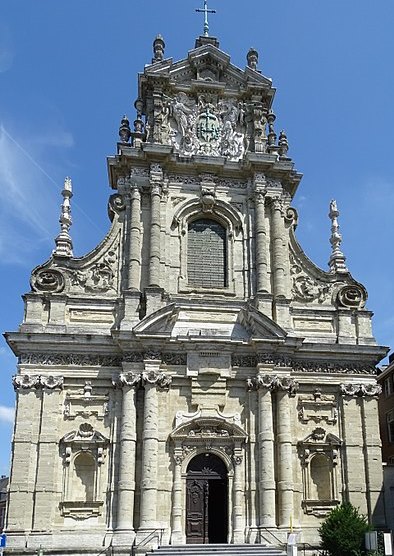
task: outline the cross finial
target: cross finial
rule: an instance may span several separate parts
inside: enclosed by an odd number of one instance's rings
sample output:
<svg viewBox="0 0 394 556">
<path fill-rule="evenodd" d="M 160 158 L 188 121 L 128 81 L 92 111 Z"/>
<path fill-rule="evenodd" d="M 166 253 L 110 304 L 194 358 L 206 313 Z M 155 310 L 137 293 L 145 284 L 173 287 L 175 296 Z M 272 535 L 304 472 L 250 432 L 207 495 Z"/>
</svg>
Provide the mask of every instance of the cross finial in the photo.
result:
<svg viewBox="0 0 394 556">
<path fill-rule="evenodd" d="M 208 7 L 207 0 L 204 0 L 204 8 L 202 9 L 196 9 L 196 12 L 203 13 L 204 13 L 204 36 L 209 36 L 209 31 L 208 14 L 211 13 L 216 13 L 216 10 L 210 9 L 208 9 Z"/>
</svg>

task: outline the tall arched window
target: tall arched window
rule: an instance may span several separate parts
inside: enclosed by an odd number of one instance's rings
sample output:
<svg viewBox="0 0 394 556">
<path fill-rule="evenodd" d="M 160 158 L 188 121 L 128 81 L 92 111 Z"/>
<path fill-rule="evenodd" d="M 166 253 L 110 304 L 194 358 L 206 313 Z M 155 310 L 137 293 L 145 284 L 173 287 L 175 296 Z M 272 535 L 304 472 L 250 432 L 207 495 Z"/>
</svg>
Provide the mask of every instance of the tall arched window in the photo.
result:
<svg viewBox="0 0 394 556">
<path fill-rule="evenodd" d="M 227 258 L 226 235 L 226 229 L 215 220 L 205 218 L 196 220 L 188 224 L 188 240 L 187 259 L 188 281 L 189 285 L 204 288 L 222 288 L 227 286 Z"/>
</svg>

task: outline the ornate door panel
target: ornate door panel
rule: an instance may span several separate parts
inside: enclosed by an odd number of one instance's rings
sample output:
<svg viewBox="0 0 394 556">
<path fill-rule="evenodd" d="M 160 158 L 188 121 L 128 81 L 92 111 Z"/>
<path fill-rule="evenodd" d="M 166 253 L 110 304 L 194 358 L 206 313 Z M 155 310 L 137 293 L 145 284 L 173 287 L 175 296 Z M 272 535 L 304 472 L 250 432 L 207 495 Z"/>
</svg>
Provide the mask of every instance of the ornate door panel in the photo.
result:
<svg viewBox="0 0 394 556">
<path fill-rule="evenodd" d="M 186 524 L 186 531 L 187 543 L 194 544 L 203 544 L 208 543 L 208 481 L 201 479 L 187 479 L 186 486 L 186 499 L 187 509 L 186 513 L 187 517 Z"/>
</svg>

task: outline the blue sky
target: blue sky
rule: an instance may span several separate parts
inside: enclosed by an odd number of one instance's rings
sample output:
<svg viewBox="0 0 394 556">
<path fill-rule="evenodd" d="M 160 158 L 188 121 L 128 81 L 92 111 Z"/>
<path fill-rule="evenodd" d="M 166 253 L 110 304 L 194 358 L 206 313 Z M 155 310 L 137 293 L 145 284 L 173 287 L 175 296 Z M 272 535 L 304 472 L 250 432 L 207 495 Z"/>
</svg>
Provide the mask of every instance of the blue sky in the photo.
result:
<svg viewBox="0 0 394 556">
<path fill-rule="evenodd" d="M 203 5 L 202 0 L 14 0 L 0 4 L 0 273 L 1 297 L 0 330 L 15 331 L 24 316 L 21 295 L 29 290 L 30 271 L 49 257 L 58 228 L 60 193 L 65 175 L 73 178 L 74 196 L 72 200 L 74 253 L 79 256 L 93 248 L 108 230 L 107 206 L 109 191 L 105 157 L 115 153 L 119 121 L 124 112 L 133 118 L 137 74 L 152 57 L 151 44 L 157 32 L 165 37 L 167 58 L 182 59 L 194 45 L 195 37 L 202 32 L 202 17 L 193 10 Z M 344 251 L 351 274 L 365 285 L 369 293 L 368 307 L 375 312 L 374 331 L 379 344 L 394 346 L 392 215 L 394 207 L 394 171 L 393 167 L 394 93 L 393 51 L 394 3 L 390 0 L 283 0 L 279 2 L 260 0 L 210 0 L 217 13 L 210 18 L 210 32 L 219 38 L 221 48 L 231 55 L 233 63 L 244 68 L 247 50 L 253 46 L 261 53 L 259 67 L 265 75 L 272 78 L 277 91 L 274 107 L 277 117 L 277 130 L 286 129 L 290 145 L 289 153 L 304 176 L 294 202 L 300 216 L 297 236 L 309 257 L 325 270 L 330 253 L 328 207 L 330 199 L 337 198 Z M 15 370 L 15 360 L 3 340 L 0 344 L 0 473 L 7 473 L 14 397 L 10 379 Z"/>
</svg>

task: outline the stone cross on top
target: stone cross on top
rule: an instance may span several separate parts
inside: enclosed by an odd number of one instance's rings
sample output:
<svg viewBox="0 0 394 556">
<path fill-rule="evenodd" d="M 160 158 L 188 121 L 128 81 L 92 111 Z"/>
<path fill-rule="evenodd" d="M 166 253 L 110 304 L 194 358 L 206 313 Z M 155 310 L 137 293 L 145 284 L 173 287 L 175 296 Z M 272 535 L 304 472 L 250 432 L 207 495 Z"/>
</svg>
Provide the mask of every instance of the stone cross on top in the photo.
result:
<svg viewBox="0 0 394 556">
<path fill-rule="evenodd" d="M 204 36 L 209 36 L 209 31 L 208 14 L 211 13 L 216 13 L 216 10 L 210 9 L 208 9 L 207 0 L 204 0 L 204 8 L 202 9 L 196 9 L 196 12 L 204 13 Z"/>
</svg>

